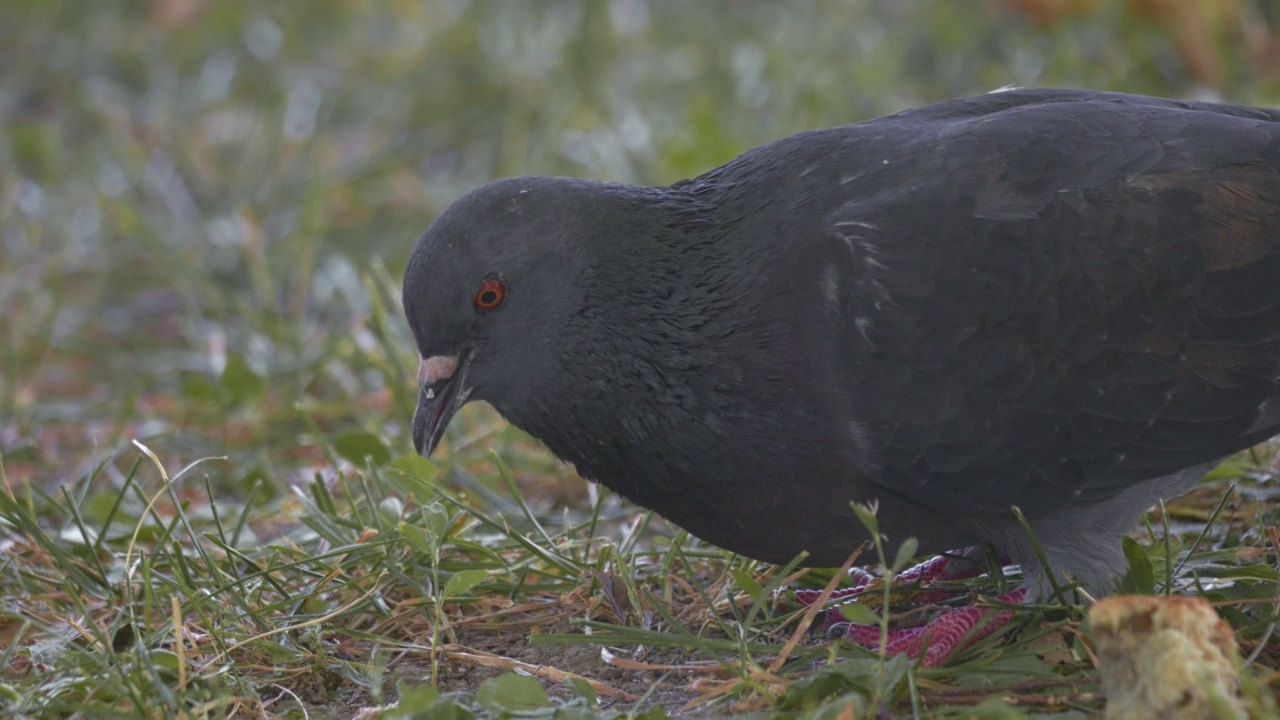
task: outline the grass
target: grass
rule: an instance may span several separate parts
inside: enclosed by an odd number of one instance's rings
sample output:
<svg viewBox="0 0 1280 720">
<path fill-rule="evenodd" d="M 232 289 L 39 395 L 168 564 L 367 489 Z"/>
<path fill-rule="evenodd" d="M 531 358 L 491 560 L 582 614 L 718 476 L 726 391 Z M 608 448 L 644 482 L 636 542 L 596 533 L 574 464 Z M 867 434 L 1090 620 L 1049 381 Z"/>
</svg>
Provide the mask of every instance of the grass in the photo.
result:
<svg viewBox="0 0 1280 720">
<path fill-rule="evenodd" d="M 637 710 L 710 713 L 760 711 L 820 716 L 851 703 L 862 712 L 884 705 L 898 707 L 1002 717 L 1014 711 L 1098 709 L 1097 687 L 1079 607 L 1020 606 L 1016 640 L 986 639 L 942 670 L 925 670 L 840 644 L 816 643 L 801 630 L 789 656 L 778 651 L 808 617 L 783 589 L 839 575 L 759 565 L 677 536 L 642 542 L 638 524 L 616 535 L 599 531 L 611 523 L 636 520 L 633 512 L 599 501 L 585 514 L 536 517 L 521 500 L 497 513 L 438 483 L 440 469 L 412 455 L 378 462 L 366 454 L 362 469 L 328 446 L 345 477 L 301 484 L 264 519 L 253 519 L 252 504 L 219 503 L 200 467 L 213 458 L 171 471 L 141 442 L 53 495 L 27 482 L 0 498 L 0 516 L 8 528 L 4 566 L 5 699 L 19 716 L 342 715 L 408 696 L 407 708 L 451 706 L 457 712 L 514 713 L 527 702 L 549 716 L 569 708 L 601 714 Z M 1169 518 L 1210 519 L 1204 539 L 1156 530 L 1134 563 L 1147 562 L 1148 592 L 1171 587 L 1204 593 L 1233 623 L 1261 686 L 1271 683 L 1277 650 L 1260 644 L 1269 632 L 1277 578 L 1264 542 L 1233 536 L 1245 515 L 1236 490 L 1215 501 L 1218 488 L 1241 479 L 1223 474 Z M 1184 564 L 1172 584 L 1153 571 L 1167 555 Z M 108 463 L 120 468 L 124 482 L 108 490 Z M 494 456 L 494 474 L 510 478 L 510 471 Z M 440 695 L 432 686 L 464 693 Z"/>
<path fill-rule="evenodd" d="M 1171 37 L 1121 4 L 1040 26 L 990 0 L 986 17 L 948 2 L 835 2 L 784 11 L 771 4 L 741 4 L 733 14 L 698 3 L 325 2 L 299 6 L 193 0 L 75 3 L 19 1 L 0 4 L 0 576 L 0 714 L 17 717 L 374 717 L 644 717 L 755 714 L 767 717 L 1085 717 L 1102 707 L 1086 628 L 1076 604 L 1020 606 L 1013 636 L 988 637 L 940 670 L 919 669 L 806 631 L 816 617 L 793 600 L 794 588 L 833 588 L 840 571 L 769 566 L 714 549 L 587 483 L 484 407 L 462 412 L 434 463 L 413 457 L 406 430 L 414 398 L 413 352 L 399 307 L 399 275 L 413 241 L 435 214 L 465 190 L 493 177 L 538 173 L 660 183 L 694 174 L 775 137 L 1008 84 L 1073 85 L 1172 95 L 1198 92 Z M 1228 462 L 1191 495 L 1154 514 L 1128 547 L 1131 591 L 1201 592 L 1237 630 L 1258 712 L 1265 713 L 1278 670 L 1272 447 Z M 1228 24 L 1216 25 L 1225 97 L 1275 105 L 1279 80 L 1252 65 Z M 894 589 L 847 612 L 878 621 L 903 609 L 905 592 Z M 878 552 L 900 566 L 899 537 Z"/>
</svg>

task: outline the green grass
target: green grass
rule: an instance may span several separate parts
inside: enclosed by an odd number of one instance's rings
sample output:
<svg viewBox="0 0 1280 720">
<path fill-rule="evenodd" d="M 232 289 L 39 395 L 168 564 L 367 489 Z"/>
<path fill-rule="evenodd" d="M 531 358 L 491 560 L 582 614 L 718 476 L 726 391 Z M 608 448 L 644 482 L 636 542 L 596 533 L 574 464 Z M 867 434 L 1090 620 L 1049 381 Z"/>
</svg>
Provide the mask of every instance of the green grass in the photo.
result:
<svg viewBox="0 0 1280 720">
<path fill-rule="evenodd" d="M 488 179 L 520 174 L 565 174 L 653 184 L 690 176 L 775 137 L 1009 84 L 1082 86 L 1178 96 L 1197 92 L 1170 38 L 1117 3 L 1043 28 L 989 0 L 980 9 L 944 1 L 735 4 L 430 2 L 270 4 L 173 0 L 79 3 L 18 0 L 0 4 L 0 613 L 0 714 L 18 717 L 346 717 L 399 702 L 382 717 L 850 716 L 883 711 L 905 717 L 1084 717 L 1102 707 L 1081 608 L 1054 604 L 1019 608 L 1016 636 L 987 638 L 940 670 L 920 669 L 804 631 L 811 618 L 789 595 L 797 587 L 827 587 L 837 572 L 773 567 L 717 551 L 587 483 L 486 408 L 468 408 L 453 425 L 434 464 L 412 456 L 406 430 L 415 396 L 413 351 L 399 307 L 399 276 L 414 239 L 452 198 Z M 1260 714 L 1277 682 L 1275 516 L 1270 449 L 1236 459 L 1134 535 L 1131 590 L 1201 592 L 1237 630 Z M 1227 26 L 1216 26 L 1226 98 L 1276 105 L 1280 79 L 1253 66 Z M 903 594 L 894 590 L 858 612 L 879 619 L 885 597 L 896 614 Z"/>
</svg>

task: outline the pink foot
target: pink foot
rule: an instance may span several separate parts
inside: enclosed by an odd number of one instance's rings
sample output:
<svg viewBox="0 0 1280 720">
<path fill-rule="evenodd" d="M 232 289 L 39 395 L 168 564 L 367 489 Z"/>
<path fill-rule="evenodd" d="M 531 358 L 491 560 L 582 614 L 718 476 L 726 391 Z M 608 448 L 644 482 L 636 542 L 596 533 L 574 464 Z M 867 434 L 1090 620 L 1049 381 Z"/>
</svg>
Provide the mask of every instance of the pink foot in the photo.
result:
<svg viewBox="0 0 1280 720">
<path fill-rule="evenodd" d="M 812 589 L 802 589 L 794 591 L 794 595 L 798 602 L 806 606 L 812 605 L 821 596 L 821 591 Z M 829 599 L 835 601 L 847 599 L 858 595 L 864 592 L 865 587 L 854 587 L 834 590 Z"/>
<path fill-rule="evenodd" d="M 915 583 L 926 585 L 940 578 L 959 579 L 975 576 L 981 572 L 981 567 L 973 563 L 961 562 L 955 564 L 966 566 L 959 569 L 952 567 L 954 558 L 944 555 L 939 555 L 902 571 L 895 576 L 895 580 L 907 583 Z M 855 588 L 865 587 L 878 578 L 862 568 L 853 567 L 848 571 Z"/>
<path fill-rule="evenodd" d="M 952 567 L 955 558 L 939 555 L 909 568 L 894 576 L 895 582 L 914 583 L 924 586 L 938 579 L 963 579 L 973 577 L 983 572 L 981 567 L 973 563 L 956 563 L 964 566 L 957 569 Z M 854 587 L 838 589 L 832 594 L 832 599 L 841 599 L 859 594 L 880 577 L 858 567 L 851 567 L 848 573 Z M 797 590 L 794 595 L 803 604 L 811 604 L 821 593 L 816 590 Z"/>
<path fill-rule="evenodd" d="M 983 570 L 980 565 L 944 555 L 940 555 L 906 569 L 894 576 L 894 582 L 913 583 L 924 587 L 939 579 L 956 580 L 978 576 Z M 849 569 L 849 575 L 854 587 L 838 589 L 832 593 L 830 600 L 838 602 L 858 595 L 869 589 L 872 583 L 880 578 L 859 567 Z M 918 606 L 937 603 L 956 597 L 957 593 L 944 590 L 931 590 L 914 593 L 911 598 L 911 604 Z M 820 629 L 826 629 L 836 624 L 846 622 L 837 609 L 831 608 L 819 622 Z M 822 592 L 808 589 L 795 591 L 796 600 L 806 606 L 816 602 Z M 955 551 L 952 555 L 959 555 L 961 551 Z"/>
<path fill-rule="evenodd" d="M 921 660 L 925 667 L 938 667 L 955 652 L 991 634 L 1012 619 L 1014 613 L 1009 610 L 993 611 L 987 608 L 967 607 L 945 613 L 921 627 L 889 630 L 885 650 L 887 654 L 904 654 Z M 844 639 L 874 650 L 880 647 L 880 627 L 850 623 L 844 633 Z M 1027 598 L 1027 588 L 1020 588 L 997 598 L 1003 603 L 1020 603 Z M 928 646 L 921 658 L 921 651 L 927 642 Z"/>
</svg>

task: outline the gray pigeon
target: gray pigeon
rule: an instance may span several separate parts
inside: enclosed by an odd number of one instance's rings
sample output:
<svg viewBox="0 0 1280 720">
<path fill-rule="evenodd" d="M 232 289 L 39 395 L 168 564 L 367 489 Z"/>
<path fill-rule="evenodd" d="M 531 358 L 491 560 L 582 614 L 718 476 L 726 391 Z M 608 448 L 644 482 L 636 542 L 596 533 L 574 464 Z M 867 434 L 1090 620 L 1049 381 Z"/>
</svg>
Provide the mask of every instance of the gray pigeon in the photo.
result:
<svg viewBox="0 0 1280 720">
<path fill-rule="evenodd" d="M 482 399 L 590 477 L 715 545 L 778 564 L 806 550 L 809 565 L 839 565 L 867 536 L 849 504 L 877 502 L 881 529 L 893 543 L 914 535 L 924 553 L 991 546 L 1034 578 L 1042 570 L 1010 508 L 1025 512 L 1054 572 L 1079 578 L 1093 594 L 1106 593 L 1125 566 L 1119 539 L 1156 500 L 1180 495 L 1223 458 L 1280 432 L 1280 111 L 1088 91 L 1014 90 L 936 104 L 844 127 L 806 132 L 757 148 L 704 175 L 663 188 L 528 176 L 489 183 L 450 206 L 420 238 L 405 272 L 403 303 L 422 360 L 413 438 L 420 453 L 430 454 L 457 408 Z"/>
</svg>

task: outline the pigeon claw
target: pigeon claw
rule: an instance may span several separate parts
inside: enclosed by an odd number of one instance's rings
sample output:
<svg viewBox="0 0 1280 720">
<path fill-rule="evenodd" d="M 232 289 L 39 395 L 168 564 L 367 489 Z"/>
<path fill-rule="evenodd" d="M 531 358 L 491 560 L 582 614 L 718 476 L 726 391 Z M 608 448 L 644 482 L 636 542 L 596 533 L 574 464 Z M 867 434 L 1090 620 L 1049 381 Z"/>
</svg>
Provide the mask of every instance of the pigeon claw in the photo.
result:
<svg viewBox="0 0 1280 720">
<path fill-rule="evenodd" d="M 896 655 L 902 654 L 919 661 L 926 667 L 938 667 L 956 652 L 993 633 L 1012 619 L 1014 611 L 974 607 L 963 607 L 938 616 L 924 626 L 889 629 L 885 646 L 885 654 Z M 956 597 L 959 593 L 943 588 L 928 588 L 934 581 L 955 580 L 980 575 L 983 569 L 975 563 L 954 557 L 964 551 L 955 551 L 950 555 L 940 555 L 903 570 L 894 576 L 894 582 L 914 584 L 926 588 L 912 595 L 911 604 L 916 607 L 941 602 Z M 879 650 L 881 642 L 881 628 L 876 625 L 867 625 L 847 622 L 836 606 L 826 609 L 825 622 L 819 624 L 832 636 L 839 637 L 872 650 Z M 837 589 L 829 598 L 833 601 L 848 601 L 877 587 L 881 578 L 855 566 L 848 571 L 854 587 Z M 1023 602 L 1029 593 L 1025 587 L 998 597 L 999 601 L 1012 604 Z M 806 606 L 816 602 L 820 594 L 817 590 L 798 590 L 795 594 L 797 600 Z"/>
<path fill-rule="evenodd" d="M 886 654 L 895 655 L 902 654 L 918 661 L 925 667 L 939 667 L 955 653 L 994 633 L 1013 619 L 1014 611 L 970 606 L 948 612 L 919 627 L 889 630 L 884 648 Z M 882 629 L 877 626 L 849 623 L 841 632 L 845 640 L 873 650 L 880 649 Z M 1025 587 L 997 597 L 1000 602 L 1015 604 L 1023 602 L 1028 595 Z"/>
</svg>

